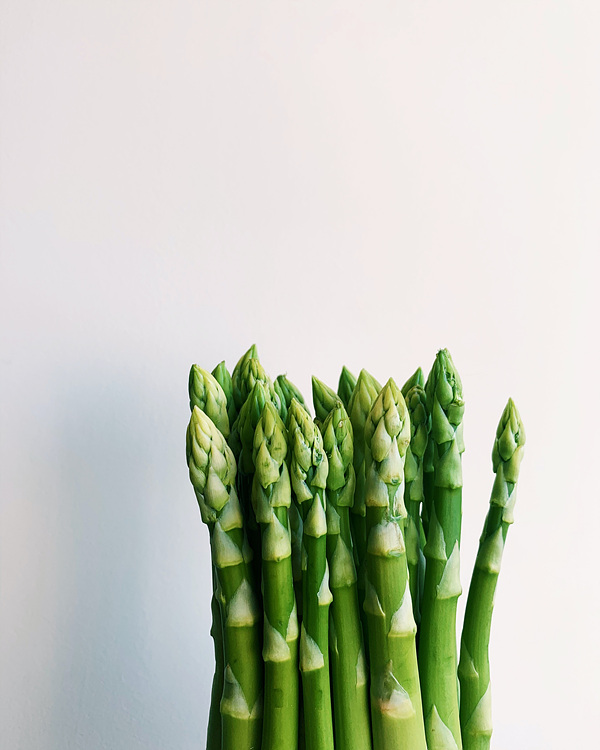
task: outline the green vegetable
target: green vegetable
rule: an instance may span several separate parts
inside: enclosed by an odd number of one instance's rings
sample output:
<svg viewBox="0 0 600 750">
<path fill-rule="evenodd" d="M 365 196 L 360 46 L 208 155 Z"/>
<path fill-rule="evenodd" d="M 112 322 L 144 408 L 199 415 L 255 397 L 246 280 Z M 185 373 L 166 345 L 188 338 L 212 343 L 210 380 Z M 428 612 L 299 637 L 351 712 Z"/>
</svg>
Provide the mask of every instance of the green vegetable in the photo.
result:
<svg viewBox="0 0 600 750">
<path fill-rule="evenodd" d="M 411 430 L 411 437 L 406 456 L 405 467 L 405 488 L 404 493 L 405 505 L 408 513 L 405 530 L 410 589 L 416 624 L 420 625 L 420 601 L 424 584 L 425 562 L 423 551 L 425 544 L 425 537 L 420 514 L 423 500 L 423 459 L 428 441 L 431 423 L 431 418 L 428 411 L 425 390 L 419 385 L 415 385 L 408 390 L 405 398 L 410 418 Z"/>
<path fill-rule="evenodd" d="M 458 670 L 460 682 L 460 718 L 464 750 L 489 750 L 492 731 L 489 652 L 489 642 L 494 596 L 508 528 L 514 519 L 513 514 L 516 497 L 516 486 L 525 443 L 525 432 L 519 414 L 513 402 L 510 398 L 499 422 L 492 454 L 493 471 L 496 475 L 469 590 L 462 633 L 460 660 Z"/>
<path fill-rule="evenodd" d="M 347 411 L 348 411 L 350 399 L 356 385 L 357 379 L 346 366 L 343 366 L 340 376 L 338 386 L 338 394 Z"/>
<path fill-rule="evenodd" d="M 426 567 L 421 609 L 419 641 L 419 666 L 428 746 L 441 750 L 456 750 L 462 747 L 459 716 L 456 641 L 456 612 L 458 598 L 461 592 L 459 569 L 462 493 L 462 476 L 461 455 L 464 450 L 462 435 L 462 421 L 464 406 L 460 379 L 447 350 L 441 350 L 437 355 L 428 384 L 427 399 L 432 419 L 430 437 L 433 443 L 434 488 L 425 549 Z"/>
<path fill-rule="evenodd" d="M 229 422 L 229 426 L 231 427 L 237 415 L 233 398 L 232 379 L 224 360 L 216 366 L 212 372 L 212 374 L 221 387 L 225 395 L 227 402 L 227 410 Z"/>
<path fill-rule="evenodd" d="M 292 484 L 303 521 L 303 543 L 304 547 L 302 619 L 300 641 L 300 664 L 305 722 L 304 726 L 306 750 L 333 750 L 333 730 L 329 670 L 328 614 L 332 596 L 330 591 L 326 549 L 327 541 L 327 528 L 325 490 L 328 470 L 328 460 L 323 448 L 321 433 L 304 408 L 297 400 L 292 399 L 288 416 L 288 430 L 292 450 L 291 465 Z"/>
<path fill-rule="evenodd" d="M 364 608 L 367 615 L 371 687 L 371 710 L 374 750 L 405 748 L 412 750 L 427 750 L 424 731 L 416 647 L 416 626 L 411 602 L 403 527 L 407 515 L 403 498 L 404 460 L 410 440 L 410 422 L 405 402 L 394 381 L 390 379 L 379 394 L 370 412 L 365 427 L 367 552 L 366 557 L 366 593 Z"/>
<path fill-rule="evenodd" d="M 222 750 L 255 750 L 260 744 L 262 717 L 262 660 L 260 654 L 260 613 L 249 561 L 251 555 L 244 531 L 243 515 L 235 489 L 236 464 L 233 455 L 224 438 L 209 418 L 195 406 L 187 430 L 186 449 L 190 479 L 195 490 L 203 521 L 209 526 L 212 556 L 217 583 L 216 595 L 219 601 L 223 626 L 223 642 L 225 667 L 223 692 L 220 704 L 222 723 Z"/>
<path fill-rule="evenodd" d="M 315 410 L 315 420 L 320 429 L 321 428 L 330 411 L 335 407 L 338 397 L 336 393 L 328 386 L 314 376 L 312 378 L 312 387 L 313 403 Z"/>
<path fill-rule="evenodd" d="M 346 750 L 371 750 L 371 740 L 368 689 L 363 638 L 353 556 L 349 510 L 352 504 L 355 486 L 352 426 L 342 403 L 338 400 L 326 419 L 323 428 L 323 442 L 329 465 L 327 480 L 327 554 L 330 572 L 330 584 L 333 597 L 330 612 L 330 642 L 335 745 Z"/>
<path fill-rule="evenodd" d="M 222 388 L 214 376 L 197 365 L 193 365 L 190 370 L 188 387 L 191 411 L 196 406 L 210 418 L 226 439 L 229 435 L 229 420 L 227 410 L 227 398 Z"/>
<path fill-rule="evenodd" d="M 288 509 L 291 503 L 291 489 L 288 469 L 285 461 L 287 450 L 286 429 L 273 404 L 266 401 L 254 434 L 253 455 L 255 470 L 252 491 L 252 501 L 256 517 L 261 527 L 262 553 L 262 593 L 264 612 L 263 656 L 265 664 L 264 704 L 262 750 L 296 750 L 298 739 L 298 626 L 292 572 L 290 532 L 288 526 Z"/>
</svg>

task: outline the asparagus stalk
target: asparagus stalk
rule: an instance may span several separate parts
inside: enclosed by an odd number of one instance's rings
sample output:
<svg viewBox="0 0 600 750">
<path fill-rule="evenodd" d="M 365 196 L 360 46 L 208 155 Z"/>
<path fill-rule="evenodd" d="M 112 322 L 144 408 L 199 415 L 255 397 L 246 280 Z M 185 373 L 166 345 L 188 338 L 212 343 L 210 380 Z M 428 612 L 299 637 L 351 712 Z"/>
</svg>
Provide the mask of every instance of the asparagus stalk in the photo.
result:
<svg viewBox="0 0 600 750">
<path fill-rule="evenodd" d="M 349 510 L 353 502 L 355 479 L 353 464 L 353 439 L 351 422 L 340 400 L 326 418 L 323 428 L 323 441 L 329 464 L 327 480 L 327 555 L 330 571 L 330 582 L 333 599 L 330 611 L 330 645 L 335 745 L 346 750 L 371 750 L 370 716 L 364 648 L 352 547 Z"/>
<path fill-rule="evenodd" d="M 227 400 L 227 411 L 229 422 L 229 426 L 231 427 L 237 415 L 233 398 L 232 379 L 224 360 L 216 366 L 212 372 L 212 374 L 222 388 Z"/>
<path fill-rule="evenodd" d="M 430 379 L 427 397 L 432 417 L 431 436 L 433 443 L 434 478 L 433 499 L 425 549 L 426 566 L 421 611 L 419 642 L 419 664 L 428 746 L 441 750 L 458 750 L 462 747 L 459 716 L 456 641 L 456 613 L 458 597 L 461 593 L 459 567 L 462 493 L 462 478 L 461 455 L 464 450 L 462 435 L 462 420 L 464 409 L 461 382 L 448 352 L 442 349 L 437 355 Z"/>
<path fill-rule="evenodd" d="M 351 397 L 357 382 L 356 376 L 345 366 L 343 366 L 340 376 L 338 386 L 338 394 L 346 410 L 348 410 Z"/>
<path fill-rule="evenodd" d="M 365 590 L 364 565 L 366 550 L 366 514 L 365 491 L 365 449 L 364 428 L 369 413 L 381 389 L 381 385 L 364 368 L 360 373 L 348 407 L 348 412 L 353 429 L 354 445 L 353 465 L 355 470 L 356 480 L 355 496 L 351 510 L 351 527 L 354 546 L 354 555 L 357 572 L 357 585 L 360 605 L 364 602 Z M 366 633 L 366 616 L 361 608 L 361 616 L 363 620 L 363 628 Z M 368 652 L 368 640 L 366 644 Z"/>
<path fill-rule="evenodd" d="M 224 687 L 220 707 L 222 722 L 222 750 L 256 750 L 260 744 L 262 717 L 262 661 L 260 655 L 260 611 L 258 607 L 250 568 L 248 564 L 250 553 L 246 541 L 242 514 L 235 488 L 236 467 L 234 458 L 222 435 L 210 419 L 198 408 L 194 406 L 186 437 L 186 450 L 190 477 L 200 508 L 202 519 L 209 527 L 213 565 L 217 581 L 217 589 L 223 625 L 223 641 L 225 666 Z"/>
<path fill-rule="evenodd" d="M 227 409 L 227 398 L 220 384 L 212 374 L 194 364 L 191 368 L 189 378 L 188 387 L 191 411 L 196 406 L 210 418 L 225 438 L 229 437 L 229 421 Z"/>
<path fill-rule="evenodd" d="M 370 412 L 365 426 L 367 551 L 366 558 L 366 596 L 364 606 L 367 615 L 371 685 L 371 710 L 374 750 L 388 750 L 392 748 L 409 748 L 413 750 L 427 750 L 424 730 L 415 637 L 416 629 L 411 602 L 403 527 L 407 514 L 403 498 L 403 480 L 405 455 L 410 439 L 410 422 L 405 402 L 396 384 L 390 379 L 379 394 Z"/>
<path fill-rule="evenodd" d="M 314 376 L 312 378 L 312 388 L 313 402 L 316 417 L 315 421 L 321 430 L 323 424 L 329 413 L 335 406 L 338 399 L 337 394 L 328 386 Z"/>
<path fill-rule="evenodd" d="M 221 726 L 220 703 L 223 691 L 224 683 L 223 627 L 217 592 L 218 581 L 213 568 L 212 580 L 213 584 L 213 590 L 211 598 L 211 614 L 212 620 L 210 632 L 214 642 L 215 669 L 211 692 L 211 701 L 207 732 L 207 750 L 221 750 Z M 229 425 L 226 407 L 226 398 L 216 378 L 194 364 L 191 369 L 188 384 L 188 388 L 191 411 L 196 406 L 209 417 L 226 438 L 229 433 Z"/>
<path fill-rule="evenodd" d="M 327 538 L 326 504 L 325 493 L 328 465 L 320 431 L 311 419 L 309 414 L 297 400 L 292 399 L 288 416 L 288 431 L 292 450 L 291 467 L 292 484 L 303 520 L 303 608 L 300 641 L 300 664 L 305 721 L 304 725 L 306 750 L 334 750 L 329 671 L 328 630 L 328 612 L 332 598 L 329 586 L 329 575 L 326 550 Z"/>
<path fill-rule="evenodd" d="M 420 514 L 423 497 L 423 459 L 427 444 L 431 423 L 431 418 L 427 408 L 425 390 L 419 385 L 415 385 L 408 390 L 405 398 L 410 418 L 411 430 L 411 437 L 406 456 L 405 467 L 405 483 L 404 496 L 407 513 L 405 532 L 410 588 L 414 616 L 418 627 L 420 621 L 420 599 L 424 581 L 425 563 L 423 552 L 425 538 Z"/>
<path fill-rule="evenodd" d="M 264 704 L 262 750 L 297 750 L 298 738 L 298 625 L 293 584 L 290 535 L 288 525 L 288 509 L 291 503 L 291 491 L 289 473 L 285 461 L 287 450 L 286 429 L 273 404 L 267 401 L 254 433 L 253 454 L 255 469 L 252 491 L 252 499 L 256 517 L 261 527 L 262 549 L 262 588 L 264 615 L 263 657 L 265 665 Z"/>
<path fill-rule="evenodd" d="M 490 505 L 481 537 L 468 595 L 462 634 L 460 660 L 458 670 L 460 685 L 460 720 L 464 750 L 489 750 L 492 731 L 489 653 L 489 643 L 494 597 L 504 546 L 509 525 L 513 523 L 513 514 L 516 497 L 516 486 L 525 443 L 525 432 L 515 404 L 510 398 L 499 423 L 492 453 L 493 470 L 496 475 L 490 499 Z"/>
</svg>

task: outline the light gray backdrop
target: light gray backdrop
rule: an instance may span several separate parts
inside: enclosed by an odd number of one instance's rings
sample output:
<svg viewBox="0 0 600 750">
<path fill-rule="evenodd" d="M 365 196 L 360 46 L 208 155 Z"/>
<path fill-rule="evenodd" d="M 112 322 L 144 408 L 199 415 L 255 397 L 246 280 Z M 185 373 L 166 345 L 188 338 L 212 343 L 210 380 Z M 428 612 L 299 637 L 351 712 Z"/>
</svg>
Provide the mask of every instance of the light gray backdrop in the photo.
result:
<svg viewBox="0 0 600 750">
<path fill-rule="evenodd" d="M 341 364 L 402 381 L 419 363 L 428 368 L 438 347 L 448 346 L 462 375 L 467 404 L 462 579 L 467 585 L 491 484 L 490 450 L 497 421 L 509 394 L 520 408 L 529 435 L 515 526 L 511 529 L 496 600 L 492 658 L 496 750 L 558 750 L 595 745 L 599 698 L 598 495 L 598 270 L 600 175 L 600 11 L 598 3 L 466 0 L 324 1 L 54 0 L 3 0 L 0 36 L 0 306 L 2 342 L 0 352 L 0 747 L 6 750 L 198 750 L 204 743 L 212 665 L 207 538 L 186 473 L 187 370 L 194 361 L 210 369 L 223 357 L 230 367 L 254 340 L 271 375 L 284 371 L 308 393 L 311 372 L 335 386 Z"/>
</svg>

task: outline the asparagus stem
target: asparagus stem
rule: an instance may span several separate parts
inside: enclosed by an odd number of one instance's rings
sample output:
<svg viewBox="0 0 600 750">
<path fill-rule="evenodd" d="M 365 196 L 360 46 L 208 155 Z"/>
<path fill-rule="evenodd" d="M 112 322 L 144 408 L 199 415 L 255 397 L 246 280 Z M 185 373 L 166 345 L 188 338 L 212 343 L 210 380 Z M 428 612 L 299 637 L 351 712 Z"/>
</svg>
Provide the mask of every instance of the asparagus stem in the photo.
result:
<svg viewBox="0 0 600 750">
<path fill-rule="evenodd" d="M 215 668 L 211 692 L 211 701 L 207 733 L 207 750 L 221 750 L 221 725 L 220 702 L 223 694 L 224 682 L 223 625 L 219 603 L 218 580 L 213 566 L 212 580 L 213 584 L 213 592 L 211 598 L 211 634 L 214 644 Z M 226 396 L 217 379 L 198 366 L 194 364 L 189 372 L 188 389 L 191 411 L 196 406 L 208 416 L 226 438 L 229 433 L 229 426 Z"/>
<path fill-rule="evenodd" d="M 489 643 L 494 597 L 504 546 L 509 525 L 513 523 L 513 512 L 516 499 L 516 486 L 525 443 L 525 431 L 514 402 L 510 398 L 499 422 L 492 454 L 492 460 L 495 479 L 491 495 L 489 509 L 482 532 L 468 595 L 462 634 L 460 660 L 458 670 L 460 685 L 460 718 L 464 750 L 489 750 L 492 728 L 489 656 Z"/>
<path fill-rule="evenodd" d="M 245 537 L 243 517 L 235 489 L 236 466 L 234 458 L 222 435 L 208 417 L 194 406 L 186 437 L 186 448 L 190 477 L 200 508 L 202 519 L 209 527 L 213 565 L 217 580 L 217 589 L 223 624 L 223 640 L 225 668 L 223 693 L 220 705 L 222 721 L 222 750 L 256 750 L 260 744 L 262 717 L 262 687 L 263 669 L 260 654 L 260 614 L 250 567 L 248 563 L 251 554 Z"/>
<path fill-rule="evenodd" d="M 407 391 L 405 398 L 410 418 L 411 428 L 411 439 L 407 451 L 405 465 L 405 482 L 404 499 L 408 515 L 406 521 L 405 532 L 410 588 L 414 616 L 418 627 L 420 623 L 420 600 L 424 582 L 425 562 L 423 551 L 425 538 L 420 513 L 423 500 L 423 459 L 427 444 L 432 419 L 428 413 L 425 390 L 419 385 L 415 385 Z"/>
<path fill-rule="evenodd" d="M 323 441 L 329 464 L 327 480 L 327 555 L 330 571 L 330 582 L 333 599 L 330 610 L 330 641 L 335 745 L 346 750 L 371 750 L 371 737 L 368 692 L 363 639 L 356 581 L 356 573 L 353 558 L 349 511 L 353 501 L 355 485 L 355 475 L 352 463 L 353 453 L 353 439 L 351 423 L 342 403 L 339 399 L 326 418 L 323 428 Z"/>
<path fill-rule="evenodd" d="M 211 613 L 212 621 L 210 633 L 214 643 L 215 671 L 213 676 L 207 733 L 207 741 L 206 746 L 207 750 L 221 750 L 221 724 L 220 703 L 223 692 L 225 666 L 223 648 L 223 628 L 220 608 L 219 604 L 218 583 L 215 572 L 213 567 L 213 593 L 211 597 Z"/>
<path fill-rule="evenodd" d="M 224 360 L 216 366 L 212 372 L 212 374 L 222 388 L 227 400 L 227 411 L 229 422 L 229 426 L 231 427 L 237 415 L 233 398 L 232 379 Z"/>
<path fill-rule="evenodd" d="M 461 592 L 459 569 L 462 487 L 461 455 L 464 450 L 462 435 L 462 418 L 464 410 L 461 382 L 448 352 L 442 349 L 437 355 L 428 384 L 427 400 L 432 416 L 431 436 L 433 445 L 434 479 L 433 494 L 426 545 L 424 551 L 426 562 L 419 640 L 419 664 L 428 745 L 443 750 L 459 750 L 462 746 L 460 729 L 457 674 L 456 633 L 456 611 L 458 598 Z"/>
<path fill-rule="evenodd" d="M 412 610 L 403 529 L 407 513 L 403 498 L 404 461 L 410 438 L 410 422 L 404 398 L 391 377 L 374 403 L 365 425 L 367 536 L 366 577 L 367 590 L 364 607 L 368 618 L 369 660 L 371 676 L 371 715 L 374 750 L 387 750 L 391 748 L 409 748 L 413 750 L 426 750 L 415 638 L 417 630 Z"/>
<path fill-rule="evenodd" d="M 253 455 L 256 470 L 252 490 L 253 507 L 261 528 L 262 548 L 262 589 L 264 612 L 263 656 L 265 664 L 264 704 L 262 750 L 297 750 L 299 697 L 298 692 L 298 625 L 294 593 L 291 558 L 292 554 L 288 521 L 288 509 L 291 503 L 291 489 L 288 469 L 285 461 L 287 450 L 286 429 L 272 403 L 266 402 L 254 434 Z"/>
<path fill-rule="evenodd" d="M 348 410 L 350 399 L 356 385 L 357 379 L 347 367 L 343 366 L 340 376 L 338 386 L 338 394 L 346 410 Z"/>
<path fill-rule="evenodd" d="M 320 432 L 305 409 L 297 400 L 293 398 L 288 415 L 288 431 L 292 450 L 291 467 L 292 484 L 303 520 L 303 608 L 300 641 L 300 664 L 304 710 L 305 745 L 307 750 L 333 750 L 333 731 L 329 671 L 328 629 L 328 611 L 332 598 L 330 590 L 326 548 L 327 542 L 327 529 L 325 492 L 328 464 Z"/>
<path fill-rule="evenodd" d="M 365 598 L 365 580 L 366 530 L 365 475 L 365 447 L 364 430 L 367 417 L 381 389 L 381 385 L 364 368 L 360 373 L 349 403 L 348 412 L 353 429 L 354 447 L 353 465 L 355 470 L 356 482 L 355 493 L 350 518 L 355 564 L 357 572 L 357 585 L 363 630 L 366 634 L 367 628 L 366 615 L 362 606 Z M 368 639 L 365 634 L 365 644 L 368 658 Z"/>
</svg>

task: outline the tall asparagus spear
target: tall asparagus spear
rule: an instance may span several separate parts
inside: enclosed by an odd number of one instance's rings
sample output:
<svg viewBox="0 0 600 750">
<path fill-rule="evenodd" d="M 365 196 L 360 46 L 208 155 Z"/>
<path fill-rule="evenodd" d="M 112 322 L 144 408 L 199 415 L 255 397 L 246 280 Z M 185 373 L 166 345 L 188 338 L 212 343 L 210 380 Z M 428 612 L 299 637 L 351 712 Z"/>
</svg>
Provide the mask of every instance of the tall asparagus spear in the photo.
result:
<svg viewBox="0 0 600 750">
<path fill-rule="evenodd" d="M 394 381 L 390 378 L 377 398 L 365 423 L 367 552 L 366 557 L 366 594 L 364 608 L 367 614 L 371 684 L 371 711 L 374 750 L 409 748 L 413 750 L 427 750 L 423 720 L 415 637 L 416 630 L 410 594 L 403 526 L 407 514 L 403 498 L 403 478 L 405 454 L 410 440 L 410 420 L 404 400 Z"/>
<path fill-rule="evenodd" d="M 253 454 L 256 469 L 252 489 L 252 499 L 256 517 L 261 526 L 262 548 L 262 588 L 264 615 L 263 657 L 265 664 L 264 705 L 262 750 L 298 750 L 298 627 L 292 573 L 290 535 L 288 525 L 288 509 L 291 503 L 291 490 L 288 469 L 285 461 L 287 450 L 286 429 L 272 403 L 267 401 L 254 433 Z"/>
<path fill-rule="evenodd" d="M 492 460 L 495 479 L 490 500 L 490 505 L 481 537 L 468 595 L 462 634 L 460 660 L 458 670 L 460 682 L 460 718 L 464 750 L 489 750 L 492 732 L 489 654 L 489 641 L 494 597 L 504 546 L 509 525 L 514 521 L 513 513 L 516 496 L 516 486 L 525 443 L 525 431 L 514 402 L 510 398 L 499 423 L 492 453 Z"/>
<path fill-rule="evenodd" d="M 328 415 L 323 426 L 323 441 L 329 464 L 327 480 L 327 555 L 330 571 L 330 582 L 333 599 L 330 611 L 330 645 L 335 745 L 346 750 L 371 750 L 371 739 L 369 702 L 363 638 L 356 582 L 356 572 L 353 558 L 349 511 L 353 501 L 355 485 L 355 475 L 352 463 L 353 453 L 352 425 L 340 400 Z"/>
<path fill-rule="evenodd" d="M 202 518 L 209 528 L 213 563 L 217 581 L 217 591 L 222 615 L 225 669 L 223 694 L 220 705 L 222 721 L 222 750 L 254 750 L 259 747 L 261 735 L 262 703 L 262 660 L 260 656 L 260 615 L 248 560 L 249 552 L 245 538 L 243 517 L 235 489 L 236 467 L 234 457 L 224 438 L 209 418 L 194 406 L 186 437 L 186 450 L 190 477 L 200 508 Z"/>
<path fill-rule="evenodd" d="M 350 517 L 352 534 L 354 546 L 354 555 L 357 572 L 357 585 L 360 605 L 364 602 L 365 590 L 364 563 L 366 552 L 366 515 L 365 492 L 365 450 L 364 429 L 367 417 L 381 389 L 381 385 L 364 368 L 360 373 L 348 407 L 348 412 L 353 429 L 354 447 L 353 465 L 355 470 L 356 480 L 355 495 Z M 363 623 L 366 632 L 366 616 L 361 608 Z M 368 650 L 368 640 L 366 644 Z"/>
<path fill-rule="evenodd" d="M 461 381 L 447 350 L 440 350 L 436 357 L 431 376 L 427 398 L 432 417 L 431 436 L 433 443 L 434 478 L 433 499 L 425 549 L 426 565 L 419 638 L 419 665 L 428 745 L 439 750 L 458 750 L 462 747 L 460 727 L 457 676 L 456 631 L 456 612 L 458 598 L 461 592 L 459 569 L 462 493 L 462 478 L 461 455 L 464 450 L 462 435 L 462 420 L 464 409 Z"/>
<path fill-rule="evenodd" d="M 423 497 L 423 459 L 427 444 L 431 423 L 431 418 L 427 408 L 425 390 L 419 385 L 415 385 L 408 390 L 405 398 L 410 418 L 411 430 L 411 439 L 407 451 L 405 465 L 405 485 L 404 496 L 406 509 L 408 514 L 405 527 L 405 533 L 411 597 L 413 605 L 413 612 L 418 626 L 420 622 L 420 599 L 424 581 L 425 563 L 423 552 L 425 538 L 420 514 Z"/>
<path fill-rule="evenodd" d="M 227 410 L 227 398 L 221 386 L 212 374 L 194 364 L 191 368 L 189 378 L 188 387 L 191 411 L 196 406 L 210 418 L 226 439 L 229 435 L 229 420 Z"/>
<path fill-rule="evenodd" d="M 327 530 L 325 489 L 328 469 L 328 460 L 323 448 L 321 433 L 304 408 L 297 400 L 293 398 L 288 415 L 288 431 L 292 450 L 291 467 L 292 486 L 303 518 L 303 605 L 300 644 L 300 668 L 302 675 L 302 689 L 304 709 L 306 750 L 333 750 L 333 729 L 329 674 L 328 611 L 332 598 L 330 590 L 326 548 Z"/>
<path fill-rule="evenodd" d="M 338 394 L 346 410 L 348 411 L 350 399 L 356 385 L 357 379 L 347 367 L 343 366 L 340 376 L 338 386 Z"/>
<path fill-rule="evenodd" d="M 312 378 L 312 387 L 313 403 L 315 410 L 315 421 L 321 430 L 323 424 L 329 413 L 335 406 L 338 399 L 337 394 L 328 386 L 314 376 Z"/>
<path fill-rule="evenodd" d="M 220 703 L 223 692 L 225 664 L 223 650 L 223 627 L 220 609 L 217 596 L 218 582 L 215 572 L 213 568 L 213 590 L 211 600 L 211 634 L 214 644 L 215 668 L 211 692 L 211 701 L 207 732 L 207 750 L 221 750 L 221 726 Z M 215 378 L 197 365 L 193 365 L 191 369 L 188 384 L 188 388 L 191 411 L 196 406 L 209 417 L 226 438 L 229 433 L 229 426 L 227 412 L 226 397 Z"/>
<path fill-rule="evenodd" d="M 222 361 L 213 369 L 212 374 L 223 390 L 227 401 L 227 410 L 230 428 L 232 426 L 237 414 L 233 398 L 232 379 L 224 361 Z"/>
</svg>

